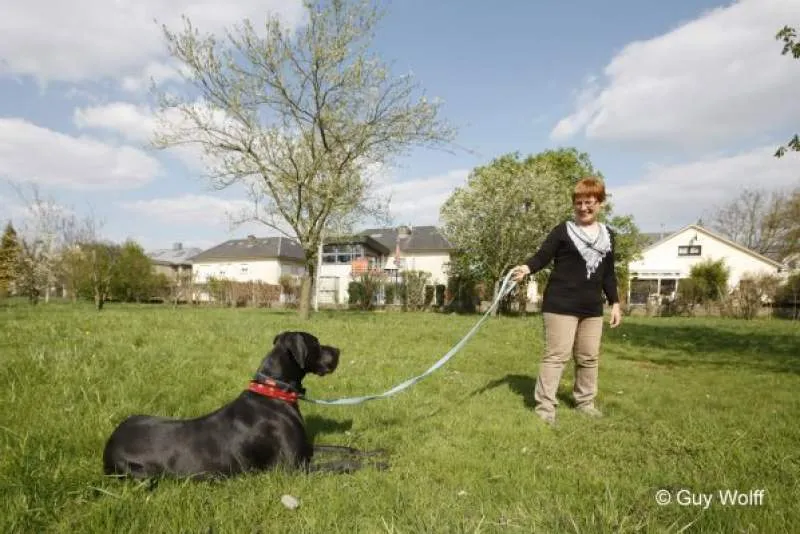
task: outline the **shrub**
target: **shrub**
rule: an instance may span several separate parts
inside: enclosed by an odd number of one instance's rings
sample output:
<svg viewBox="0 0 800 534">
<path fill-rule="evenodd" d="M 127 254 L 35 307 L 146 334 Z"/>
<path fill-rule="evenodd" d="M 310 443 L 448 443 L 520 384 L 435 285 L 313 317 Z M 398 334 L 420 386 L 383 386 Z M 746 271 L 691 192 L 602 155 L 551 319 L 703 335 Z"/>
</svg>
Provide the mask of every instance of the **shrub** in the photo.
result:
<svg viewBox="0 0 800 534">
<path fill-rule="evenodd" d="M 474 313 L 476 309 L 476 300 L 477 296 L 475 280 L 472 277 L 455 275 L 449 278 L 444 299 L 444 305 L 447 310 L 456 312 L 467 313 Z"/>
<path fill-rule="evenodd" d="M 429 307 L 433 304 L 437 306 L 442 306 L 444 303 L 444 298 L 446 286 L 442 284 L 437 284 L 433 285 L 425 285 L 425 291 L 424 306 Z"/>
<path fill-rule="evenodd" d="M 434 301 L 434 293 L 435 289 L 434 286 L 426 285 L 424 289 L 424 307 L 429 308 Z"/>
<path fill-rule="evenodd" d="M 404 281 L 403 302 L 405 310 L 414 311 L 423 309 L 425 305 L 425 288 L 431 276 L 429 272 L 411 270 L 403 272 Z"/>
<path fill-rule="evenodd" d="M 435 286 L 436 290 L 436 301 L 437 305 L 442 306 L 444 305 L 444 297 L 446 290 L 446 286 L 443 284 L 438 284 Z"/>
<path fill-rule="evenodd" d="M 364 299 L 364 287 L 362 283 L 358 281 L 351 281 L 348 286 L 348 304 L 352 306 L 360 305 L 360 304 Z"/>
<path fill-rule="evenodd" d="M 764 274 L 744 276 L 735 289 L 727 298 L 723 299 L 722 311 L 725 316 L 746 319 L 751 319 L 755 318 L 765 302 L 774 302 L 779 283 L 778 276 Z"/>
<path fill-rule="evenodd" d="M 700 280 L 693 278 L 684 278 L 677 281 L 677 289 L 675 301 L 670 304 L 667 314 L 675 314 L 680 315 L 687 314 L 694 317 L 696 307 L 704 302 L 706 289 Z"/>
<path fill-rule="evenodd" d="M 356 306 L 363 310 L 371 310 L 374 306 L 375 297 L 379 292 L 383 284 L 384 278 L 383 272 L 375 271 L 368 271 L 352 276 L 357 277 L 357 280 L 351 281 L 348 287 L 349 299 L 349 304 Z"/>
<path fill-rule="evenodd" d="M 240 307 L 250 305 L 258 307 L 271 307 L 273 303 L 279 301 L 281 292 L 281 286 L 258 281 L 239 282 L 224 278 L 218 278 L 210 277 L 206 285 L 206 289 L 213 301 L 221 305 Z"/>
<path fill-rule="evenodd" d="M 725 264 L 724 259 L 716 260 L 716 261 L 709 259 L 696 264 L 691 268 L 690 277 L 697 286 L 696 290 L 701 297 L 703 303 L 707 303 L 720 300 L 723 296 L 727 294 L 727 286 L 730 270 Z"/>
<path fill-rule="evenodd" d="M 386 305 L 391 305 L 395 303 L 395 300 L 400 300 L 400 284 L 392 283 L 387 283 L 384 287 L 384 297 Z"/>
<path fill-rule="evenodd" d="M 777 288 L 774 307 L 778 316 L 791 319 L 800 319 L 800 273 L 795 273 L 787 278 L 786 282 L 782 284 Z"/>
<path fill-rule="evenodd" d="M 299 277 L 288 274 L 284 274 L 280 276 L 278 283 L 285 298 L 285 303 L 289 304 L 293 304 L 297 302 L 300 296 L 302 282 Z"/>
</svg>

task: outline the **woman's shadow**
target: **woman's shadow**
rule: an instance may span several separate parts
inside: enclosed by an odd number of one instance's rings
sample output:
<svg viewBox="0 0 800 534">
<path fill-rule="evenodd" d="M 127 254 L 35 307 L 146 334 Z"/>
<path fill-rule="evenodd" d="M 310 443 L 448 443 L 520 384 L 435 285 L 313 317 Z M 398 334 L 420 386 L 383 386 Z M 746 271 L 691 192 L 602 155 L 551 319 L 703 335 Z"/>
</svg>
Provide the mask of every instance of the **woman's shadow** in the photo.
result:
<svg viewBox="0 0 800 534">
<path fill-rule="evenodd" d="M 481 388 L 471 393 L 470 396 L 480 395 L 487 391 L 503 385 L 507 385 L 511 391 L 521 396 L 524 404 L 527 408 L 532 409 L 536 407 L 535 395 L 536 377 L 514 374 L 509 374 L 502 378 L 491 381 Z M 560 402 L 567 406 L 574 407 L 574 400 L 569 392 L 559 387 L 557 397 Z"/>
</svg>

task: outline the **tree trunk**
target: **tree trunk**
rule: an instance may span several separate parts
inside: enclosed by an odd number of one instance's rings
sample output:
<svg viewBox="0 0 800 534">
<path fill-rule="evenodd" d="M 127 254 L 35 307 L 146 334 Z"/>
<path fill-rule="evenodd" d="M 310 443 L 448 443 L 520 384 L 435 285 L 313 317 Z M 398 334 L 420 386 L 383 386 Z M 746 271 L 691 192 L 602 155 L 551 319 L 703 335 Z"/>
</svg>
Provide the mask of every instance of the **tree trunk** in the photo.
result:
<svg viewBox="0 0 800 534">
<path fill-rule="evenodd" d="M 300 296 L 298 304 L 298 315 L 303 320 L 309 320 L 313 305 L 314 291 L 313 293 L 317 268 L 317 252 L 315 247 L 311 255 L 306 254 L 305 267 L 306 274 L 302 278 Z"/>
<path fill-rule="evenodd" d="M 492 302 L 493 302 L 497 299 L 500 289 L 501 284 L 501 280 L 497 279 L 494 284 L 494 288 Z M 497 316 L 499 313 L 500 307 L 499 303 L 498 305 L 494 310 L 492 314 L 493 316 Z"/>
<path fill-rule="evenodd" d="M 305 275 L 302 280 L 300 300 L 298 308 L 298 314 L 301 319 L 306 320 L 310 319 L 310 314 L 313 294 L 312 293 L 312 277 L 309 275 Z"/>
<path fill-rule="evenodd" d="M 105 299 L 103 293 L 99 290 L 96 289 L 95 294 L 95 301 L 96 309 L 100 312 L 103 308 Z"/>
</svg>

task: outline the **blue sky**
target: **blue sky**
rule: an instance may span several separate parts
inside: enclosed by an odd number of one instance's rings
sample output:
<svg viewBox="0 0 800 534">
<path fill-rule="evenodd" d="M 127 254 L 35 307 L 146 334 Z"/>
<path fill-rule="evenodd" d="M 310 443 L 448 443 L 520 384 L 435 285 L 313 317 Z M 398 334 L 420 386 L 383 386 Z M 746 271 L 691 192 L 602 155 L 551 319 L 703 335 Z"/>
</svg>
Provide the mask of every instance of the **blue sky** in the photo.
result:
<svg viewBox="0 0 800 534">
<path fill-rule="evenodd" d="M 397 224 L 437 224 L 439 206 L 473 168 L 507 152 L 531 153 L 569 145 L 588 152 L 595 166 L 604 174 L 617 212 L 632 214 L 642 230 L 676 229 L 705 216 L 749 185 L 778 188 L 800 185 L 798 158 L 773 159 L 774 147 L 800 127 L 800 104 L 794 95 L 800 79 L 800 63 L 782 56 L 774 34 L 783 24 L 800 25 L 800 1 L 776 0 L 643 2 L 634 0 L 538 2 L 518 0 L 493 3 L 475 0 L 405 0 L 384 3 L 388 13 L 378 28 L 375 50 L 402 72 L 412 71 L 429 95 L 444 99 L 443 116 L 460 128 L 457 142 L 473 151 L 454 154 L 418 150 L 381 175 L 380 190 L 393 193 L 392 213 Z M 166 77 L 164 47 L 152 18 L 173 24 L 186 12 L 201 29 L 217 31 L 245 17 L 258 18 L 267 9 L 277 9 L 290 25 L 302 22 L 301 4 L 294 0 L 193 0 L 121 2 L 77 0 L 68 7 L 54 0 L 0 1 L 4 16 L 0 25 L 0 165 L 0 218 L 23 224 L 23 205 L 9 182 L 38 185 L 45 196 L 81 214 L 90 210 L 103 224 L 103 234 L 112 239 L 136 238 L 148 249 L 166 247 L 177 241 L 202 248 L 249 233 L 272 234 L 266 227 L 250 224 L 231 230 L 224 214 L 247 204 L 240 190 L 212 191 L 202 179 L 195 155 L 154 152 L 145 147 L 154 112 L 143 80 Z"/>
</svg>

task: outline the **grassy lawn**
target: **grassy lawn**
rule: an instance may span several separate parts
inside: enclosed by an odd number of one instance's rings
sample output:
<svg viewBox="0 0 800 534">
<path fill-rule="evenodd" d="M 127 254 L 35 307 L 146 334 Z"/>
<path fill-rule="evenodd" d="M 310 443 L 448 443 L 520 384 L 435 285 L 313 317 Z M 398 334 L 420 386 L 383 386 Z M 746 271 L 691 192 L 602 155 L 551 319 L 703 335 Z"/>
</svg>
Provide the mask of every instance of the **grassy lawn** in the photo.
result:
<svg viewBox="0 0 800 534">
<path fill-rule="evenodd" d="M 354 406 L 300 405 L 315 442 L 390 450 L 389 471 L 367 469 L 351 475 L 270 473 L 215 483 L 164 481 L 153 490 L 142 484 L 104 479 L 100 467 L 105 439 L 119 420 L 133 412 L 192 418 L 216 408 L 241 392 L 278 331 L 301 328 L 342 349 L 340 369 L 328 377 L 309 376 L 304 383 L 311 396 L 325 399 L 380 392 L 426 369 L 460 340 L 479 317 L 392 313 L 321 313 L 305 324 L 291 313 L 261 310 L 110 306 L 99 315 L 88 306 L 53 304 L 36 309 L 20 305 L 0 309 L 0 532 L 203 532 L 405 533 L 410 532 L 799 532 L 800 524 L 800 324 L 777 320 L 742 321 L 670 318 L 628 318 L 620 329 L 607 330 L 601 360 L 599 405 L 608 416 L 591 421 L 569 409 L 572 369 L 565 372 L 557 428 L 545 428 L 532 413 L 534 384 L 542 347 L 541 317 L 491 319 L 447 366 L 399 396 Z M 723 505 L 719 491 L 766 490 L 762 505 Z M 677 495 L 701 498 L 701 494 L 713 494 L 710 506 L 676 504 Z M 285 493 L 299 498 L 301 507 L 288 511 L 279 501 Z M 674 501 L 661 507 L 655 500 L 657 490 L 667 490 Z"/>
</svg>

